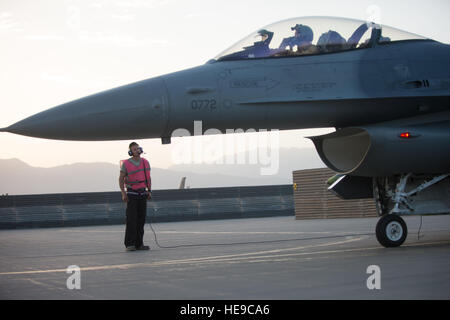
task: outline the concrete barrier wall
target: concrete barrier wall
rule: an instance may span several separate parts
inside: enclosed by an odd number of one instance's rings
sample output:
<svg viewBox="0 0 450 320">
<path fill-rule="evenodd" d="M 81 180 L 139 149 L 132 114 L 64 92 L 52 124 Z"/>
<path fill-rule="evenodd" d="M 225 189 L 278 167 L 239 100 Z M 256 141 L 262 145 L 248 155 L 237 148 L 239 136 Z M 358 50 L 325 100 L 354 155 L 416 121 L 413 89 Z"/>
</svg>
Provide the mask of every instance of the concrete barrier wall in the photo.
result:
<svg viewBox="0 0 450 320">
<path fill-rule="evenodd" d="M 152 192 L 153 199 L 147 202 L 147 221 L 156 222 L 165 222 L 193 220 L 239 218 L 294 215 L 294 206 L 292 185 L 273 185 L 271 186 L 208 188 L 163 190 L 156 190 Z M 126 205 L 121 199 L 121 192 L 96 192 L 94 193 L 74 193 L 27 195 L 5 196 L 0 197 L 0 229 L 47 227 L 79 226 L 113 224 L 124 224 Z"/>
</svg>

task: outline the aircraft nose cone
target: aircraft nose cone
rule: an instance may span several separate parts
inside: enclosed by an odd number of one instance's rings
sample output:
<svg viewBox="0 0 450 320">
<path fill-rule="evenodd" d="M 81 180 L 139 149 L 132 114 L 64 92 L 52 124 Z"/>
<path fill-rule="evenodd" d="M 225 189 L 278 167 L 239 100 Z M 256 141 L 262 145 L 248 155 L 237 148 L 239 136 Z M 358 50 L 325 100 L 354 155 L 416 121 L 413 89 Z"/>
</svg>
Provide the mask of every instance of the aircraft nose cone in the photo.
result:
<svg viewBox="0 0 450 320">
<path fill-rule="evenodd" d="M 3 129 L 9 132 L 23 135 L 49 139 L 86 141 L 91 140 L 113 140 L 161 137 L 167 122 L 167 101 L 166 90 L 163 80 L 159 77 L 141 81 L 98 93 L 60 105 L 34 115 Z"/>
</svg>

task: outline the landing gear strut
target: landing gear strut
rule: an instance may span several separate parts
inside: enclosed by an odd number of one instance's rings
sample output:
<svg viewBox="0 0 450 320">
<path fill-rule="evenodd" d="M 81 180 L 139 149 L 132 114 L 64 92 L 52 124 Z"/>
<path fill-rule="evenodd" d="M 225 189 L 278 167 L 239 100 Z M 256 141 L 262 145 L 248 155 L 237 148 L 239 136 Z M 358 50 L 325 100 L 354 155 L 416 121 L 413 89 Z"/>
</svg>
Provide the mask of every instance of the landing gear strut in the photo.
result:
<svg viewBox="0 0 450 320">
<path fill-rule="evenodd" d="M 380 244 L 386 247 L 396 247 L 402 245 L 407 236 L 407 227 L 405 221 L 398 215 L 450 214 L 450 209 L 448 197 L 444 195 L 450 192 L 450 174 L 430 175 L 422 175 L 409 173 L 396 176 L 384 177 L 373 177 L 373 191 L 378 215 L 382 216 L 376 225 L 376 237 Z"/>
</svg>

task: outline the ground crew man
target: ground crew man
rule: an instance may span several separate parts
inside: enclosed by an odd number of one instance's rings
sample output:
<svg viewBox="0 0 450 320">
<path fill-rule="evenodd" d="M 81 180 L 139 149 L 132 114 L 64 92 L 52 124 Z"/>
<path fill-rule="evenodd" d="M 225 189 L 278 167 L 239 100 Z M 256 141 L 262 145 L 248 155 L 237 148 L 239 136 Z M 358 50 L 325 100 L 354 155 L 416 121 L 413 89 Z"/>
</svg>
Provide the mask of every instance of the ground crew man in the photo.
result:
<svg viewBox="0 0 450 320">
<path fill-rule="evenodd" d="M 122 195 L 122 200 L 127 203 L 126 214 L 126 227 L 124 243 L 127 251 L 146 250 L 150 250 L 149 246 L 144 245 L 143 241 L 145 220 L 146 218 L 147 200 L 151 199 L 151 188 L 150 165 L 147 159 L 140 156 L 143 151 L 136 142 L 132 142 L 129 146 L 128 154 L 132 157 L 121 161 L 121 166 L 119 180 L 119 184 Z"/>
</svg>

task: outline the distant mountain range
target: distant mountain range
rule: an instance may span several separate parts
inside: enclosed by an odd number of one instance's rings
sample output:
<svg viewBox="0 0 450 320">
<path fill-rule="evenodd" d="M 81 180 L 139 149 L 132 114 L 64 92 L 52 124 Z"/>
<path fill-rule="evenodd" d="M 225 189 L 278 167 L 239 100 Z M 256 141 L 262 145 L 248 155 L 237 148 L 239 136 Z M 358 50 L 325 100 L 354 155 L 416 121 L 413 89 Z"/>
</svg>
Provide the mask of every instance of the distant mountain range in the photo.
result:
<svg viewBox="0 0 450 320">
<path fill-rule="evenodd" d="M 268 169 L 268 165 L 250 164 L 192 164 L 174 165 L 166 169 L 159 168 L 152 166 L 152 177 L 153 189 L 178 189 L 182 177 L 186 177 L 186 186 L 193 188 L 286 184 L 292 183 L 292 171 L 302 169 L 325 167 L 313 148 L 279 148 L 279 165 L 275 167 L 276 173 L 272 175 L 261 175 L 262 168 Z M 47 168 L 33 167 L 18 159 L 0 159 L 0 194 L 33 194 L 58 193 L 119 191 L 118 180 L 119 170 L 118 166 L 110 163 L 78 163 Z"/>
</svg>

